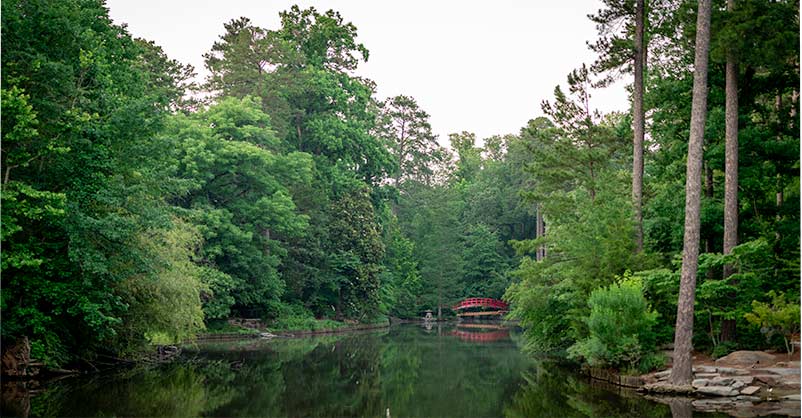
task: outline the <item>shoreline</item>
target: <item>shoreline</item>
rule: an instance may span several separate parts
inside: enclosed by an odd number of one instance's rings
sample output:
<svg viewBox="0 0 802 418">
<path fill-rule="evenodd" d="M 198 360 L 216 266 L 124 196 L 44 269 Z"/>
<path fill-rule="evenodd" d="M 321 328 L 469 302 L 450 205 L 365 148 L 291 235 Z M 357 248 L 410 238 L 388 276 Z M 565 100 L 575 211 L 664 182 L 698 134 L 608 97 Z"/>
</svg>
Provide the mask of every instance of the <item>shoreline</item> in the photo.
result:
<svg viewBox="0 0 802 418">
<path fill-rule="evenodd" d="M 677 387 L 668 383 L 671 370 L 670 365 L 666 370 L 633 376 L 623 375 L 614 370 L 584 367 L 580 372 L 591 380 L 607 386 L 657 402 L 696 411 L 707 412 L 719 412 L 745 417 L 760 416 L 768 414 L 799 416 L 800 402 L 800 369 L 798 361 L 782 361 L 782 355 L 778 356 L 765 352 L 737 351 L 714 362 L 702 360 L 693 365 L 694 378 L 692 386 Z M 750 360 L 759 356 L 765 361 L 759 364 Z M 744 364 L 743 358 L 750 359 Z"/>
<path fill-rule="evenodd" d="M 350 325 L 334 328 L 328 328 L 315 330 L 295 329 L 270 331 L 269 329 L 261 330 L 255 330 L 251 333 L 211 333 L 199 334 L 195 339 L 179 343 L 179 345 L 187 344 L 195 342 L 203 342 L 223 340 L 226 341 L 256 339 L 270 339 L 278 337 L 283 338 L 297 338 L 316 335 L 338 334 L 343 333 L 377 329 L 389 328 L 392 324 L 388 321 L 383 323 Z"/>
</svg>

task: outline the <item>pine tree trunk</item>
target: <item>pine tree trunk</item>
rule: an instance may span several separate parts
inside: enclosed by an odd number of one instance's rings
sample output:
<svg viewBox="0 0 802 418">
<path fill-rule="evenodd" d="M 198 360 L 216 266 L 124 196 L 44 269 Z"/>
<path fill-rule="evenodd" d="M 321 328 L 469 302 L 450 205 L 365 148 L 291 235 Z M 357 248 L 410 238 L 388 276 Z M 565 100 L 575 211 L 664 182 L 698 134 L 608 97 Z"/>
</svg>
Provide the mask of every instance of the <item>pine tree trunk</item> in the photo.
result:
<svg viewBox="0 0 802 418">
<path fill-rule="evenodd" d="M 698 7 L 692 109 L 686 176 L 686 194 L 683 260 L 679 293 L 673 357 L 674 362 L 671 375 L 671 382 L 676 385 L 690 385 L 692 376 L 692 344 L 696 279 L 698 263 L 700 234 L 700 204 L 703 138 L 706 117 L 708 56 L 710 39 L 711 0 L 699 0 Z"/>
<path fill-rule="evenodd" d="M 704 161 L 703 164 L 705 175 L 704 185 L 705 195 L 708 201 L 712 200 L 714 196 L 713 171 L 708 161 Z M 712 233 L 709 230 L 705 238 L 704 253 L 709 253 L 714 252 L 714 238 Z M 712 280 L 715 273 L 713 269 L 708 269 L 706 273 L 706 278 Z"/>
<path fill-rule="evenodd" d="M 543 218 L 542 213 L 542 209 L 539 204 L 536 209 L 536 238 L 540 238 L 544 236 L 545 231 Z M 545 255 L 545 251 L 542 245 L 539 245 L 536 250 L 536 261 L 542 261 Z"/>
<path fill-rule="evenodd" d="M 738 65 L 734 51 L 730 49 L 727 53 L 727 58 L 725 71 L 725 170 L 724 223 L 723 254 L 730 254 L 732 250 L 738 243 L 738 219 L 739 215 L 738 202 L 738 172 L 739 168 L 738 145 Z M 736 322 L 732 319 L 724 319 L 721 326 L 721 341 L 731 341 L 735 338 Z M 724 279 L 735 273 L 734 266 L 728 264 L 724 266 Z M 730 13 L 734 10 L 736 0 L 727 0 L 727 8 Z"/>
<path fill-rule="evenodd" d="M 643 85 L 643 77 L 645 62 L 645 54 L 644 29 L 645 21 L 644 0 L 637 0 L 636 8 L 634 66 L 633 116 L 633 129 L 634 133 L 633 144 L 632 194 L 636 225 L 636 238 L 637 252 L 643 252 L 643 230 L 642 197 L 644 166 L 645 113 L 643 103 L 644 90 Z"/>
<path fill-rule="evenodd" d="M 724 254 L 730 254 L 732 250 L 738 243 L 738 172 L 739 166 L 738 145 L 738 65 L 734 52 L 730 50 L 727 55 L 725 74 L 726 78 L 725 85 L 725 107 L 725 185 L 724 208 L 724 229 L 723 250 Z M 735 272 L 732 265 L 724 265 L 724 278 L 728 277 Z M 735 0 L 728 0 L 727 7 L 730 12 L 734 9 Z"/>
<path fill-rule="evenodd" d="M 703 165 L 705 173 L 705 196 L 708 200 L 712 200 L 714 196 L 713 171 L 711 167 L 709 162 L 705 161 L 704 160 Z M 707 253 L 714 252 L 713 245 L 713 237 L 711 233 L 707 233 L 706 235 L 704 252 Z M 707 271 L 707 277 L 712 279 L 713 275 L 713 270 L 711 269 Z"/>
</svg>

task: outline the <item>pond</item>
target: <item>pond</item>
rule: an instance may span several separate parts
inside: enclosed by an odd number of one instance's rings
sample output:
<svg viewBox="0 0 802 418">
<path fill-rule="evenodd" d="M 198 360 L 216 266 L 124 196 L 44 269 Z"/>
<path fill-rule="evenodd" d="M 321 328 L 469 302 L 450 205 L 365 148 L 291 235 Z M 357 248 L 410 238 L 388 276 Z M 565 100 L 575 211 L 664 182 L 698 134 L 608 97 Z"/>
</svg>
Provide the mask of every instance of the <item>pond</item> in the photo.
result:
<svg viewBox="0 0 802 418">
<path fill-rule="evenodd" d="M 520 350 L 520 335 L 514 330 L 499 326 L 471 326 L 404 324 L 376 331 L 294 339 L 252 340 L 203 344 L 185 348 L 180 360 L 170 364 L 115 373 L 66 379 L 48 386 L 47 390 L 31 398 L 30 411 L 33 416 L 114 416 L 339 417 L 343 416 L 398 417 L 585 417 L 590 416 L 671 417 L 669 406 L 649 401 L 631 392 L 594 384 L 574 371 L 523 354 Z"/>
</svg>

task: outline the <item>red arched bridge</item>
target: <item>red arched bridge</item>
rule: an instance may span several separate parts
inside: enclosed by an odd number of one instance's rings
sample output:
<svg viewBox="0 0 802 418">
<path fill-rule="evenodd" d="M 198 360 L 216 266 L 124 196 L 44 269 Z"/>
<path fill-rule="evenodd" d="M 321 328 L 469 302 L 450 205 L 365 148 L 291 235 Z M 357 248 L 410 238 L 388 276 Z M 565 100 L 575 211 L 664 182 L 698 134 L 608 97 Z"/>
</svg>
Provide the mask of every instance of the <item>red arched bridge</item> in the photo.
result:
<svg viewBox="0 0 802 418">
<path fill-rule="evenodd" d="M 462 317 L 485 316 L 501 316 L 505 314 L 509 311 L 509 305 L 505 302 L 500 300 L 489 298 L 467 298 L 451 308 L 459 314 L 456 315 Z M 488 311 L 465 311 L 472 308 L 482 308 L 493 309 Z"/>
</svg>

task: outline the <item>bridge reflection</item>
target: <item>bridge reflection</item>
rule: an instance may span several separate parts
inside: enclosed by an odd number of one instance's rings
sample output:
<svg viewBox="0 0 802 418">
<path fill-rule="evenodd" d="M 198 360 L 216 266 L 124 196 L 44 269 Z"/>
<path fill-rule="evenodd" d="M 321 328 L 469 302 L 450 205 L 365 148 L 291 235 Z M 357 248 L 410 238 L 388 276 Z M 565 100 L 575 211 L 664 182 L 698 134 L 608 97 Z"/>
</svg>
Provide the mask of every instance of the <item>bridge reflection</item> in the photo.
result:
<svg viewBox="0 0 802 418">
<path fill-rule="evenodd" d="M 458 328 L 450 333 L 463 341 L 483 343 L 487 343 L 509 339 L 510 337 L 510 329 L 502 325 L 496 324 L 466 323 L 459 323 Z"/>
</svg>

